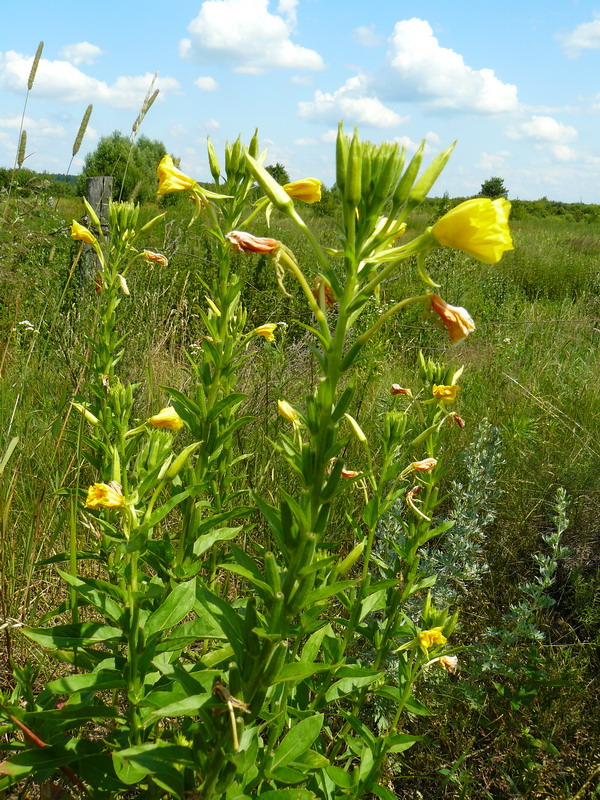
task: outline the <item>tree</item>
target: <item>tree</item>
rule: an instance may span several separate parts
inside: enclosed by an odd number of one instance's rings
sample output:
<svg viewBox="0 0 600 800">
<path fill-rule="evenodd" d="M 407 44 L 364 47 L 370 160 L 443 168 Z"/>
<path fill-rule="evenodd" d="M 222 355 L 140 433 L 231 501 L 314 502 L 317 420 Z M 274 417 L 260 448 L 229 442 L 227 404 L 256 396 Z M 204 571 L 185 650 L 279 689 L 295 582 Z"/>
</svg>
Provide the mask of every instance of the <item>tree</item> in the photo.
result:
<svg viewBox="0 0 600 800">
<path fill-rule="evenodd" d="M 479 196 L 490 198 L 497 198 L 502 197 L 506 198 L 508 194 L 508 190 L 505 186 L 502 178 L 496 176 L 488 179 L 482 183 Z"/>
<path fill-rule="evenodd" d="M 290 178 L 288 173 L 285 167 L 280 163 L 278 162 L 274 165 L 270 165 L 266 167 L 267 172 L 269 172 L 274 179 L 281 185 L 285 184 L 290 183 Z"/>
<path fill-rule="evenodd" d="M 83 169 L 77 183 L 77 194 L 85 195 L 87 178 L 102 175 L 113 176 L 113 199 L 145 201 L 155 197 L 157 184 L 156 169 L 161 159 L 167 153 L 163 142 L 142 136 L 133 145 L 127 136 L 115 131 L 111 135 L 101 138 L 96 150 L 86 156 Z"/>
</svg>

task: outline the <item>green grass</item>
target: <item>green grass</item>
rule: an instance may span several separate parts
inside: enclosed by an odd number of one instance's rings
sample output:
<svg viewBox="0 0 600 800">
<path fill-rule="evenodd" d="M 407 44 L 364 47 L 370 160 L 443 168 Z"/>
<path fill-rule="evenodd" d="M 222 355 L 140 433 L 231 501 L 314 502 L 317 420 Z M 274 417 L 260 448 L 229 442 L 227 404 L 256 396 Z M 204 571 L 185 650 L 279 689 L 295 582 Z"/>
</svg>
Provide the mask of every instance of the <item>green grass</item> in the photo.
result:
<svg viewBox="0 0 600 800">
<path fill-rule="evenodd" d="M 504 703 L 492 709 L 493 688 L 484 678 L 445 698 L 429 688 L 443 712 L 424 731 L 430 739 L 399 785 L 408 797 L 458 797 L 477 798 L 518 796 L 572 798 L 593 771 L 594 745 L 600 733 L 589 707 L 598 693 L 598 655 L 587 643 L 600 608 L 597 505 L 600 492 L 600 398 L 596 378 L 600 373 L 600 225 L 547 218 L 518 221 L 513 227 L 515 247 L 498 265 L 485 266 L 457 252 L 440 251 L 430 256 L 429 269 L 446 301 L 468 308 L 478 327 L 474 334 L 455 348 L 418 311 L 410 310 L 383 329 L 362 372 L 358 406 L 352 410 L 369 437 L 376 419 L 391 407 L 390 384 L 415 385 L 418 351 L 465 368 L 457 408 L 467 425 L 449 441 L 444 456 L 450 480 L 461 476 L 457 452 L 468 447 L 478 423 L 485 418 L 501 431 L 503 464 L 496 478 L 502 499 L 485 547 L 490 569 L 484 583 L 465 602 L 464 632 L 473 638 L 497 621 L 515 598 L 518 584 L 536 574 L 533 554 L 540 548 L 540 534 L 550 526 L 549 502 L 561 485 L 571 498 L 570 526 L 563 540 L 572 553 L 561 567 L 554 589 L 556 604 L 543 623 L 548 632 L 547 654 L 551 678 L 567 681 L 569 693 L 543 690 L 537 708 L 514 712 Z M 0 615 L 34 623 L 63 592 L 52 568 L 35 567 L 35 562 L 67 548 L 70 512 L 61 489 L 71 484 L 77 467 L 62 440 L 74 432 L 68 409 L 85 361 L 88 334 L 94 322 L 92 280 L 72 264 L 79 246 L 69 239 L 67 224 L 83 212 L 78 200 L 63 198 L 56 209 L 40 199 L 6 209 L 0 236 L 4 265 L 0 280 L 1 300 L 0 459 L 14 436 L 20 440 L 0 477 Z M 183 387 L 190 380 L 185 351 L 203 335 L 199 309 L 205 306 L 203 283 L 214 269 L 210 246 L 195 227 L 187 232 L 188 205 L 179 201 L 152 234 L 147 247 L 168 254 L 170 266 L 143 265 L 129 281 L 131 297 L 122 332 L 127 334 L 127 352 L 122 367 L 129 378 L 141 384 L 137 397 L 140 419 L 166 399 L 161 386 Z M 256 418 L 238 445 L 255 456 L 248 463 L 249 484 L 260 493 L 273 473 L 285 484 L 286 472 L 273 463 L 270 442 L 280 424 L 275 409 L 278 397 L 296 398 L 312 382 L 314 372 L 308 334 L 296 321 L 310 322 L 305 305 L 289 278 L 290 298 L 277 293 L 274 273 L 266 257 L 238 262 L 244 280 L 249 329 L 267 321 L 287 322 L 285 333 L 274 346 L 259 347 L 242 374 L 240 389 L 248 395 L 247 407 Z M 395 298 L 422 291 L 413 264 L 389 281 L 370 314 L 371 323 Z M 274 217 L 271 235 L 281 238 L 310 272 L 312 261 L 297 231 Z M 336 240 L 327 219 L 313 215 L 317 231 L 333 245 Z M 32 654 L 15 634 L 9 653 L 18 660 Z M 336 536 L 343 543 L 348 534 L 344 508 L 339 510 Z M 356 466 L 360 450 L 349 447 L 348 466 Z M 18 324 L 29 319 L 34 330 Z M 90 532 L 80 529 L 82 544 Z M 429 224 L 422 216 L 415 228 Z M 264 222 L 254 232 L 265 235 Z M 7 662 L 3 688 L 9 683 Z M 143 209 L 149 219 L 155 207 Z"/>
</svg>

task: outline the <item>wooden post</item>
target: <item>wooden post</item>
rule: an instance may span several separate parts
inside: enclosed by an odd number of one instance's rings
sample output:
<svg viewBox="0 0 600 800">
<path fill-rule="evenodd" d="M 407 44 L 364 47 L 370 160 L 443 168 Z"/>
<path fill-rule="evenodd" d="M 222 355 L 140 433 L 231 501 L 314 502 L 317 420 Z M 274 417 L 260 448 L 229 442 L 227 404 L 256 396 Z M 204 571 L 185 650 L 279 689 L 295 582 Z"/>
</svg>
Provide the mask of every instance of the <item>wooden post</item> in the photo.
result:
<svg viewBox="0 0 600 800">
<path fill-rule="evenodd" d="M 86 191 L 86 199 L 97 215 L 100 221 L 104 234 L 108 235 L 108 205 L 112 196 L 113 176 L 99 176 L 87 178 Z M 85 251 L 84 264 L 82 267 L 82 283 L 87 283 L 86 278 L 94 278 L 99 266 L 97 257 L 92 248 L 86 245 Z M 89 227 L 91 221 L 86 217 L 86 221 Z"/>
</svg>

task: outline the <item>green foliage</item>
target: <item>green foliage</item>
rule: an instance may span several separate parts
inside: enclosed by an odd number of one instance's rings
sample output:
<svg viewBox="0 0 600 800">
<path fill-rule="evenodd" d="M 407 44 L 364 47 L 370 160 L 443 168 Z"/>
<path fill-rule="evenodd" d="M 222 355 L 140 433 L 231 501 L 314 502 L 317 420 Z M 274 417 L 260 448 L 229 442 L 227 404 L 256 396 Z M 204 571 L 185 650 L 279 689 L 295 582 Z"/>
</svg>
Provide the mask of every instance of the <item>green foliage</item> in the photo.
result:
<svg viewBox="0 0 600 800">
<path fill-rule="evenodd" d="M 289 174 L 285 166 L 278 162 L 275 164 L 266 166 L 266 171 L 281 185 L 285 184 L 290 183 L 290 179 Z"/>
<path fill-rule="evenodd" d="M 86 156 L 83 168 L 77 182 L 77 192 L 81 195 L 85 195 L 87 178 L 98 176 L 113 176 L 113 195 L 114 199 L 145 201 L 152 199 L 156 191 L 156 166 L 166 153 L 165 145 L 157 140 L 151 140 L 141 135 L 133 144 L 128 137 L 116 131 L 110 135 L 101 138 L 95 150 Z"/>
<path fill-rule="evenodd" d="M 502 178 L 496 176 L 488 179 L 483 182 L 478 196 L 493 198 L 491 199 L 502 197 L 506 198 L 508 195 L 508 190 L 505 186 Z"/>
</svg>

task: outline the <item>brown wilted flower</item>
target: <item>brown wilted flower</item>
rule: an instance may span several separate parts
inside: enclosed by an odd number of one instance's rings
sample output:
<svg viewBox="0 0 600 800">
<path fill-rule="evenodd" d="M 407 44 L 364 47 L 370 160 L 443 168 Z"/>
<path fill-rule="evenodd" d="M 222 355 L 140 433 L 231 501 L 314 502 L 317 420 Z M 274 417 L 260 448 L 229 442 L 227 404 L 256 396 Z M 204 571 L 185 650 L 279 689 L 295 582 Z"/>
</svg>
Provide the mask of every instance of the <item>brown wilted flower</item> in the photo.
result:
<svg viewBox="0 0 600 800">
<path fill-rule="evenodd" d="M 460 429 L 464 428 L 466 423 L 465 422 L 463 418 L 457 413 L 456 412 L 452 412 L 451 416 L 455 423 L 457 424 Z"/>
<path fill-rule="evenodd" d="M 319 304 L 322 296 L 323 297 L 326 308 L 333 308 L 335 301 L 335 296 L 331 287 L 323 278 L 316 277 L 313 282 L 312 293 Z"/>
<path fill-rule="evenodd" d="M 431 304 L 431 308 L 440 318 L 447 330 L 453 344 L 463 339 L 475 330 L 475 325 L 473 320 L 467 310 L 462 307 L 456 307 L 447 303 L 438 295 L 432 294 L 430 300 Z"/>
<path fill-rule="evenodd" d="M 161 266 L 168 266 L 168 261 L 167 257 L 162 254 L 147 250 L 143 250 L 142 254 L 145 260 L 151 262 L 159 264 Z"/>
<path fill-rule="evenodd" d="M 390 393 L 393 395 L 405 395 L 412 398 L 412 394 L 410 389 L 400 386 L 400 384 L 395 383 L 390 386 Z"/>
<path fill-rule="evenodd" d="M 355 478 L 359 476 L 360 472 L 354 470 L 348 469 L 344 466 L 341 471 L 341 477 L 346 478 Z"/>
<path fill-rule="evenodd" d="M 268 253 L 273 252 L 279 248 L 281 244 L 278 240 L 267 237 L 257 237 L 249 233 L 241 231 L 232 231 L 224 237 L 240 252 L 247 253 Z"/>
<path fill-rule="evenodd" d="M 411 468 L 415 471 L 430 473 L 436 465 L 438 461 L 434 458 L 427 458 L 422 460 L 411 463 Z"/>
<path fill-rule="evenodd" d="M 445 668 L 447 672 L 452 673 L 456 671 L 458 662 L 458 656 L 440 656 L 439 661 L 440 665 Z"/>
</svg>

